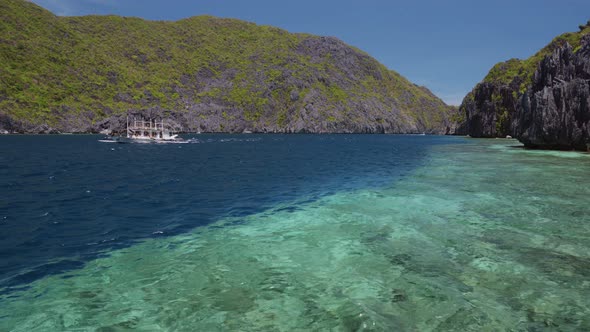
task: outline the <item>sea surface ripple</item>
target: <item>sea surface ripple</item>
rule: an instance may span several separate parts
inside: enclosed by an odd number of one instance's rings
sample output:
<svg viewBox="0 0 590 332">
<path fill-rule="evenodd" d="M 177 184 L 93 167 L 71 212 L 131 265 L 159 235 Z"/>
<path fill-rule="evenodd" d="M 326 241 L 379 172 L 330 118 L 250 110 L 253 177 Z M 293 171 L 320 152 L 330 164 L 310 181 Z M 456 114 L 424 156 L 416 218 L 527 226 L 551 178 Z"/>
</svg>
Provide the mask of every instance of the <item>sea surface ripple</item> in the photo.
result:
<svg viewBox="0 0 590 332">
<path fill-rule="evenodd" d="M 416 140 L 409 136 L 335 135 L 198 135 L 191 138 L 199 144 L 165 145 L 135 144 L 109 144 L 98 142 L 101 137 L 95 135 L 73 136 L 42 135 L 38 136 L 0 136 L 0 185 L 2 192 L 0 203 L 0 287 L 6 286 L 5 292 L 50 274 L 60 273 L 83 266 L 87 261 L 107 254 L 109 250 L 128 246 L 140 239 L 178 234 L 229 216 L 245 216 L 266 209 L 281 201 L 312 200 L 327 194 L 363 187 L 380 186 L 416 167 L 433 144 L 445 144 L 445 138 Z"/>
</svg>

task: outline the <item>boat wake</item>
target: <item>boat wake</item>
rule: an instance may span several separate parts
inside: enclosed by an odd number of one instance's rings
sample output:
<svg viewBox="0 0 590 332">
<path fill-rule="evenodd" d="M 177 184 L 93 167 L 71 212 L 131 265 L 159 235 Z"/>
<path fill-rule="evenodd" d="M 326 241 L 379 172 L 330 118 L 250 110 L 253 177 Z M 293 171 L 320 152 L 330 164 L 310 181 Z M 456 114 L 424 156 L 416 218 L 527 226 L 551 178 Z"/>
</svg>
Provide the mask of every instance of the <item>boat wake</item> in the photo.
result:
<svg viewBox="0 0 590 332">
<path fill-rule="evenodd" d="M 106 137 L 108 138 L 99 139 L 98 142 L 105 143 L 133 144 L 188 144 L 203 143 L 195 138 L 186 140 L 182 139 L 170 140 L 147 140 L 149 139 L 141 140 L 132 139 L 128 140 L 124 140 L 115 138 Z"/>
<path fill-rule="evenodd" d="M 105 137 L 98 140 L 98 142 L 105 143 L 133 144 L 188 144 L 211 143 L 217 142 L 220 143 L 245 142 L 258 142 L 263 139 L 259 137 L 253 138 L 237 138 L 209 139 L 200 140 L 196 138 L 183 139 L 179 138 L 172 140 L 150 139 L 130 139 L 118 137 Z"/>
</svg>

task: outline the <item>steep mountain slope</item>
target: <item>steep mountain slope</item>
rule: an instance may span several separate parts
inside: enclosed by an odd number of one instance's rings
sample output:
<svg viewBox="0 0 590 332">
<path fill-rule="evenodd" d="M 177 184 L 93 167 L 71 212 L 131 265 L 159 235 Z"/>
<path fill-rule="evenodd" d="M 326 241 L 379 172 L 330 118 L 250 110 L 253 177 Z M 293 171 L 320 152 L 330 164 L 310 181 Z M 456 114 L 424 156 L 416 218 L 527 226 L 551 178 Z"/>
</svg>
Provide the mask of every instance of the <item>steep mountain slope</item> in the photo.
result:
<svg viewBox="0 0 590 332">
<path fill-rule="evenodd" d="M 582 37 L 580 46 L 576 51 L 568 44 L 554 51 L 552 55 L 545 58 L 539 65 L 533 77 L 532 85 L 522 97 L 517 109 L 513 125 L 515 135 L 527 146 L 532 147 L 590 151 L 590 33 Z"/>
<path fill-rule="evenodd" d="M 513 59 L 495 65 L 481 83 L 476 86 L 464 99 L 460 108 L 460 113 L 464 116 L 462 125 L 457 129 L 456 134 L 468 134 L 475 137 L 502 137 L 510 135 L 520 138 L 528 145 L 532 147 L 574 148 L 581 149 L 581 144 L 573 143 L 574 137 L 566 139 L 562 136 L 557 143 L 556 139 L 547 138 L 542 145 L 539 139 L 530 139 L 524 138 L 525 133 L 531 133 L 525 127 L 532 121 L 526 113 L 530 110 L 531 97 L 545 88 L 551 88 L 554 77 L 541 77 L 551 61 L 573 61 L 575 56 L 581 64 L 589 58 L 584 52 L 580 52 L 583 47 L 583 41 L 590 32 L 590 21 L 585 25 L 581 25 L 578 32 L 568 33 L 559 36 L 529 59 L 523 60 Z M 579 94 L 564 95 L 567 100 L 562 105 L 559 116 L 564 117 L 573 108 L 583 108 L 583 96 Z M 567 77 L 571 80 L 577 78 L 582 80 L 587 79 L 582 69 Z M 565 127 L 574 125 L 567 121 L 558 126 Z M 569 62 L 562 62 L 558 67 L 569 67 Z M 560 57 L 566 49 L 570 49 L 567 57 Z M 581 114 L 582 110 L 574 112 Z M 541 119 L 537 117 L 537 123 Z"/>
<path fill-rule="evenodd" d="M 98 131 L 105 128 L 120 129 L 122 115 L 131 112 L 165 116 L 175 120 L 180 130 L 189 131 L 240 132 L 245 130 L 265 132 L 428 132 L 445 133 L 451 130 L 453 110 L 425 88 L 413 84 L 397 73 L 388 69 L 365 53 L 334 38 L 290 33 L 280 29 L 236 20 L 201 16 L 174 22 L 147 21 L 142 19 L 112 16 L 58 17 L 35 5 L 22 0 L 0 0 L 0 61 L 4 64 L 0 70 L 0 129 L 30 132 L 64 131 L 71 132 Z"/>
</svg>

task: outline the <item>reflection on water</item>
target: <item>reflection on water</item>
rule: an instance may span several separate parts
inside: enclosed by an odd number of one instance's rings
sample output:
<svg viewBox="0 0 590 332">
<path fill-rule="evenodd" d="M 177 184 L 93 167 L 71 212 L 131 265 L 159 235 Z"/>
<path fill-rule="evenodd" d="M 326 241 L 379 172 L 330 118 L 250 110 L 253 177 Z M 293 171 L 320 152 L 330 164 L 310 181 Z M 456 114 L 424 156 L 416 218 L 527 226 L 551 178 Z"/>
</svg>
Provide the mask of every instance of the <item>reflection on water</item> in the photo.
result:
<svg viewBox="0 0 590 332">
<path fill-rule="evenodd" d="M 423 166 L 414 170 L 406 177 L 383 188 L 339 192 L 303 203 L 283 202 L 263 211 L 246 216 L 224 218 L 213 224 L 175 237 L 151 239 L 88 263 L 84 268 L 44 278 L 31 284 L 29 289 L 6 296 L 0 301 L 0 329 L 13 331 L 96 329 L 100 331 L 149 330 L 224 331 L 284 331 L 337 330 L 401 331 L 590 330 L 590 215 L 586 207 L 590 191 L 590 160 L 583 154 L 573 159 L 559 153 L 539 154 L 509 148 L 493 141 L 472 141 L 463 145 L 442 145 L 434 147 Z"/>
</svg>

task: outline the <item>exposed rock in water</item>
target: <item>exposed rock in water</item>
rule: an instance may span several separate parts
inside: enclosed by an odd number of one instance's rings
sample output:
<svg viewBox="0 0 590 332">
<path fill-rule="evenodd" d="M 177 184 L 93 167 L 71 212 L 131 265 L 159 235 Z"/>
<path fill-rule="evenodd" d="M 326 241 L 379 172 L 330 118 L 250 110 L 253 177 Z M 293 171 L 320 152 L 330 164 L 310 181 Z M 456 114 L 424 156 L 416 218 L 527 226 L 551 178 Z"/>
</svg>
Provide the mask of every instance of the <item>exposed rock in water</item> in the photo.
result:
<svg viewBox="0 0 590 332">
<path fill-rule="evenodd" d="M 590 23 L 580 26 L 580 32 L 568 33 L 557 37 L 548 45 L 532 57 L 526 60 L 513 59 L 496 65 L 490 71 L 483 82 L 479 83 L 465 98 L 459 109 L 464 118 L 453 133 L 481 137 L 515 137 L 530 148 L 540 148 L 587 151 L 590 145 Z"/>
<path fill-rule="evenodd" d="M 590 35 L 586 35 L 582 40 L 581 49 L 575 53 L 569 44 L 554 51 L 552 55 L 543 59 L 534 75 L 532 87 L 522 97 L 517 112 L 515 128 L 517 138 L 528 147 L 540 148 L 588 150 L 590 146 Z"/>
<path fill-rule="evenodd" d="M 503 137 L 508 135 L 512 135 L 511 116 L 514 112 L 517 102 L 514 96 L 514 86 L 501 84 L 490 82 L 484 82 L 477 85 L 475 89 L 467 95 L 459 110 L 465 114 L 465 121 L 456 132 L 456 134 L 469 135 L 473 137 Z"/>
</svg>

